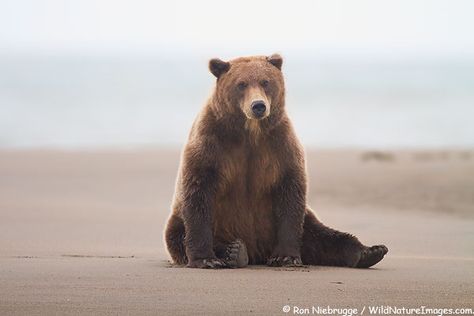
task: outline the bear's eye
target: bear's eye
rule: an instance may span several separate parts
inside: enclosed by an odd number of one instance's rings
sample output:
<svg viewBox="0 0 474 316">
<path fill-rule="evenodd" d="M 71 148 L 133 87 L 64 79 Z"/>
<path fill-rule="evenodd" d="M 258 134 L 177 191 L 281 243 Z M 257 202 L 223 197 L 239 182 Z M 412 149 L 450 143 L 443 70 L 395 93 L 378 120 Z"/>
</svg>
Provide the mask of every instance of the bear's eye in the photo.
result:
<svg viewBox="0 0 474 316">
<path fill-rule="evenodd" d="M 263 88 L 264 86 L 264 88 L 268 86 L 269 85 L 269 81 L 267 80 L 262 80 L 260 83 Z"/>
<path fill-rule="evenodd" d="M 242 91 L 243 89 L 244 91 L 247 86 L 247 83 L 245 82 L 239 82 L 238 85 L 238 89 Z"/>
</svg>

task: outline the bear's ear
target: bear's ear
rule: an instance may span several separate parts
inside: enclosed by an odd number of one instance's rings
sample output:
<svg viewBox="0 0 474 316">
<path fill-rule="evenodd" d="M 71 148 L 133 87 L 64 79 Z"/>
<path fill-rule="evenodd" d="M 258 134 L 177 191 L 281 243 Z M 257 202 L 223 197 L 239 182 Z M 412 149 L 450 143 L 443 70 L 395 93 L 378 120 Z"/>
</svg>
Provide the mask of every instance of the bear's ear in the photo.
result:
<svg viewBox="0 0 474 316">
<path fill-rule="evenodd" d="M 230 64 L 229 62 L 225 62 L 219 59 L 215 58 L 216 59 L 211 59 L 209 62 L 209 69 L 212 74 L 217 78 L 219 78 L 219 77 L 230 69 Z"/>
<path fill-rule="evenodd" d="M 267 56 L 267 61 L 280 70 L 281 70 L 283 61 L 282 57 L 278 54 L 274 54 L 268 57 Z"/>
</svg>

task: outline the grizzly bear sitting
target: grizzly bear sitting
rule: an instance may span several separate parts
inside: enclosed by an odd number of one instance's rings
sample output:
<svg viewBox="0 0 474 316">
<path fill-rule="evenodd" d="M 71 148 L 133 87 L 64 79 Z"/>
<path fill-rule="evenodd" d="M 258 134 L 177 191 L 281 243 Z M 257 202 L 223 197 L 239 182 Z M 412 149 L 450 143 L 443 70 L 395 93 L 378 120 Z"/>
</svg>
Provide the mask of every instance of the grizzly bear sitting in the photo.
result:
<svg viewBox="0 0 474 316">
<path fill-rule="evenodd" d="M 382 245 L 367 247 L 352 235 L 334 230 L 322 224 L 306 204 L 307 184 L 304 151 L 297 138 L 285 110 L 285 92 L 283 75 L 281 71 L 282 59 L 278 54 L 269 57 L 259 56 L 239 58 L 227 62 L 213 58 L 209 64 L 210 71 L 217 79 L 215 90 L 193 124 L 188 141 L 183 152 L 172 209 L 165 233 L 167 247 L 174 262 L 196 268 L 244 267 L 248 264 L 267 264 L 271 266 L 325 265 L 367 268 L 382 260 L 388 249 Z"/>
</svg>

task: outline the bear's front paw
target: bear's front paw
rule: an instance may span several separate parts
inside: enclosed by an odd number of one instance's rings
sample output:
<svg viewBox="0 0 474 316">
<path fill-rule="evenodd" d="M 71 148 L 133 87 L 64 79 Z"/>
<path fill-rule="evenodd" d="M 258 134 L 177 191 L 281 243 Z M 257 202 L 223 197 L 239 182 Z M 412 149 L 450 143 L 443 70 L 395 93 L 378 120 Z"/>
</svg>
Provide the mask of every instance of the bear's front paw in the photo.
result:
<svg viewBox="0 0 474 316">
<path fill-rule="evenodd" d="M 267 264 L 268 266 L 281 267 L 299 267 L 303 266 L 300 256 L 280 256 L 276 255 L 278 256 L 273 256 L 268 259 Z"/>
<path fill-rule="evenodd" d="M 198 259 L 190 261 L 187 265 L 187 267 L 192 268 L 213 269 L 225 268 L 226 267 L 225 263 L 221 260 L 216 258 L 210 258 L 206 259 Z"/>
</svg>

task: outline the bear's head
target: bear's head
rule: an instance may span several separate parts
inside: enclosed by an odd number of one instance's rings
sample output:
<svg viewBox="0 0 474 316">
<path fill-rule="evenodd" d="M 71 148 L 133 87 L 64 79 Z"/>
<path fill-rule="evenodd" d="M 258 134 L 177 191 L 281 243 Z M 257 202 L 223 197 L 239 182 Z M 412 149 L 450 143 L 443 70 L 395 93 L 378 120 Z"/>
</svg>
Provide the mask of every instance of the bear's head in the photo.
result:
<svg viewBox="0 0 474 316">
<path fill-rule="evenodd" d="M 269 56 L 255 56 L 238 58 L 227 62 L 219 59 L 212 59 L 209 63 L 209 68 L 211 72 L 217 79 L 215 96 L 220 107 L 224 106 L 226 113 L 237 113 L 244 114 L 247 119 L 252 120 L 262 120 L 268 117 L 276 116 L 281 112 L 284 105 L 284 82 L 281 70 L 283 58 L 277 54 Z"/>
</svg>

